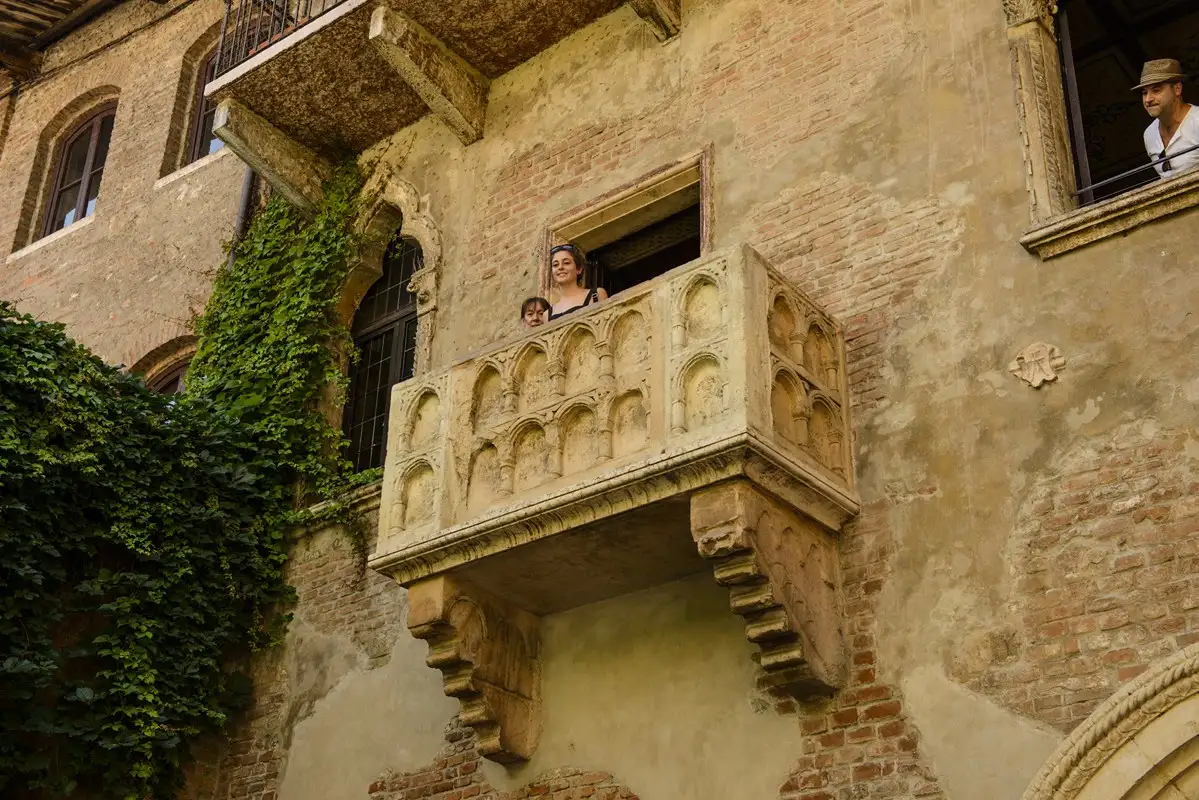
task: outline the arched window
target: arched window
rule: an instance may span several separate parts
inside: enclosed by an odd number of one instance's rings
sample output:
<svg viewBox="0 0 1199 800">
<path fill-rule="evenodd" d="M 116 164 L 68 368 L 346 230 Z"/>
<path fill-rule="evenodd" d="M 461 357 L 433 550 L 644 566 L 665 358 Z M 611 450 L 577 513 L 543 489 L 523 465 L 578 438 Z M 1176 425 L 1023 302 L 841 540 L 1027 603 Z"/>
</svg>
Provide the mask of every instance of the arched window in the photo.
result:
<svg viewBox="0 0 1199 800">
<path fill-rule="evenodd" d="M 186 163 L 191 163 L 218 151 L 224 146 L 224 142 L 213 134 L 213 123 L 217 104 L 211 99 L 204 96 L 204 87 L 214 79 L 217 62 L 217 52 L 213 51 L 203 62 L 198 72 L 199 76 L 195 90 L 195 99 L 193 105 L 193 117 L 190 124 Z"/>
<path fill-rule="evenodd" d="M 185 388 L 185 378 L 190 360 L 190 358 L 164 372 L 160 376 L 156 376 L 148 387 L 156 393 L 167 395 L 181 394 Z"/>
<path fill-rule="evenodd" d="M 358 356 L 350 375 L 350 387 L 344 414 L 344 429 L 350 441 L 348 456 L 357 471 L 382 466 L 385 452 L 391 386 L 413 376 L 417 326 L 417 310 L 415 296 L 408 290 L 408 283 L 423 263 L 422 250 L 416 240 L 396 235 L 386 251 L 382 276 L 367 291 L 352 322 L 351 331 Z"/>
<path fill-rule="evenodd" d="M 50 234 L 92 214 L 99 192 L 115 118 L 116 106 L 107 106 L 92 115 L 75 129 L 66 139 L 60 154 L 43 235 Z"/>
</svg>

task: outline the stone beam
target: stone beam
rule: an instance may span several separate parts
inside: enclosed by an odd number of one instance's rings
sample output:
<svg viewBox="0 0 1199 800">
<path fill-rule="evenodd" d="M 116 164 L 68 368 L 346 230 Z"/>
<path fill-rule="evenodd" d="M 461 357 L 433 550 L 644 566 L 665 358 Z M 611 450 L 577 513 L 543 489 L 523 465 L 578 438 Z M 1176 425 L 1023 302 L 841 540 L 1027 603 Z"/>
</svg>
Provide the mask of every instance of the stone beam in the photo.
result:
<svg viewBox="0 0 1199 800">
<path fill-rule="evenodd" d="M 332 169 L 329 163 L 239 102 L 230 98 L 220 102 L 214 116 L 213 132 L 227 144 L 242 160 L 293 204 L 307 213 L 312 213 L 322 197 L 322 185 L 331 175 Z"/>
<path fill-rule="evenodd" d="M 539 618 L 492 596 L 464 581 L 444 575 L 415 583 L 408 588 L 409 610 L 407 624 L 411 634 L 429 644 L 428 665 L 442 671 L 445 693 L 461 702 L 460 720 L 477 731 L 479 752 L 490 760 L 507 764 L 528 760 L 536 747 L 539 728 L 540 697 Z"/>
<path fill-rule="evenodd" d="M 629 4 L 634 10 L 651 28 L 660 41 L 668 40 L 678 34 L 681 28 L 681 5 L 680 0 L 629 0 Z"/>
<path fill-rule="evenodd" d="M 746 637 L 760 649 L 759 661 L 765 685 L 798 697 L 829 694 L 844 684 L 847 668 L 837 583 L 838 563 L 835 541 L 821 525 L 768 496 L 750 482 L 742 480 L 721 484 L 691 496 L 691 529 L 701 556 L 712 561 L 717 582 L 729 589 L 732 610 L 746 620 Z"/>
<path fill-rule="evenodd" d="M 421 26 L 401 13 L 381 4 L 372 14 L 368 37 L 382 55 L 434 113 L 467 145 L 481 139 L 483 132 L 489 83 L 486 78 Z"/>
</svg>

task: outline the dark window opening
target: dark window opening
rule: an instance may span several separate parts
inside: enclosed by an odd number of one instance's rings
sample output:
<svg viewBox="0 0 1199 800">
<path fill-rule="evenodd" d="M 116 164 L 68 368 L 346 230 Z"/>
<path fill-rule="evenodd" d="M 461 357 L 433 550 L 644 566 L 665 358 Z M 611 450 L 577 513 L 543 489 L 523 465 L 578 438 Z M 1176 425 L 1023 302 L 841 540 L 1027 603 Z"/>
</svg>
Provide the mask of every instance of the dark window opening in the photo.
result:
<svg viewBox="0 0 1199 800">
<path fill-rule="evenodd" d="M 187 164 L 223 149 L 224 141 L 212 134 L 217 102 L 204 96 L 205 85 L 214 80 L 217 63 L 217 55 L 214 51 L 204 62 L 201 67 L 194 105 L 194 112 L 189 134 Z"/>
<path fill-rule="evenodd" d="M 154 392 L 165 395 L 172 395 L 181 394 L 185 389 L 185 378 L 189 364 L 188 360 L 167 371 L 153 381 L 149 387 Z"/>
<path fill-rule="evenodd" d="M 412 377 L 415 365 L 417 311 L 415 298 L 408 288 L 412 275 L 423 266 L 423 255 L 419 245 L 410 238 L 397 236 L 389 246 L 384 259 L 383 274 L 367 291 L 352 322 L 351 331 L 359 358 L 350 371 L 350 386 L 343 417 L 343 426 L 349 441 L 347 456 L 357 472 L 382 466 L 385 454 L 391 386 Z"/>
<path fill-rule="evenodd" d="M 596 285 L 606 289 L 610 295 L 623 291 L 700 257 L 701 253 L 701 209 L 697 203 L 591 251 L 588 255 Z"/>
<path fill-rule="evenodd" d="M 97 112 L 75 129 L 63 144 L 49 201 L 49 209 L 43 231 L 45 236 L 93 214 L 98 197 L 115 119 L 115 107 L 108 107 Z"/>
<path fill-rule="evenodd" d="M 1129 89 L 1138 84 L 1143 63 L 1158 58 L 1178 58 L 1190 79 L 1184 82 L 1184 101 L 1195 105 L 1199 98 L 1199 8 L 1193 0 L 1062 0 L 1057 21 L 1070 128 L 1081 204 L 1086 204 L 1111 197 L 1159 180 L 1143 144 L 1143 133 L 1152 120 L 1142 106 L 1140 93 Z"/>
</svg>

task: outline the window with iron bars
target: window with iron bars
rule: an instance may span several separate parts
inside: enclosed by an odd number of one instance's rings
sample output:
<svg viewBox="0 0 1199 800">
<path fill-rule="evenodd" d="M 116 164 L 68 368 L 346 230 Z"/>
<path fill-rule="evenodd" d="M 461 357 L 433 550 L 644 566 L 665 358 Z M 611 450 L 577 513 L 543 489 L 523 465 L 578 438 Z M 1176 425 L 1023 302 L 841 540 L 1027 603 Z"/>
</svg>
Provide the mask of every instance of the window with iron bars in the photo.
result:
<svg viewBox="0 0 1199 800">
<path fill-rule="evenodd" d="M 412 377 L 415 365 L 417 313 L 416 299 L 407 286 L 413 275 L 424 264 L 420 245 L 412 238 L 397 236 L 390 244 L 384 259 L 383 274 L 367 291 L 352 322 L 351 331 L 358 357 L 350 372 L 350 387 L 344 411 L 343 426 L 349 441 L 347 456 L 357 472 L 383 466 L 387 436 L 390 390 L 393 385 Z"/>
</svg>

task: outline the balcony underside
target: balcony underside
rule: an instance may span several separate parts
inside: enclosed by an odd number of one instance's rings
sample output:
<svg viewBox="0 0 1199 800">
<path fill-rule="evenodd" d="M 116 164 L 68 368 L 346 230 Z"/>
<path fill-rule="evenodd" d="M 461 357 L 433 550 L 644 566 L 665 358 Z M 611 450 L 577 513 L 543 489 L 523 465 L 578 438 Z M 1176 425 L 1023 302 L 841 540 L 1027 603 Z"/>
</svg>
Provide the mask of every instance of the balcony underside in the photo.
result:
<svg viewBox="0 0 1199 800">
<path fill-rule="evenodd" d="M 344 151 L 359 152 L 424 116 L 430 108 L 368 40 L 371 14 L 382 3 L 424 28 L 440 44 L 487 79 L 499 76 L 619 6 L 619 0 L 565 0 L 559 4 L 528 0 L 456 3 L 451 14 L 443 0 L 348 0 L 264 46 L 210 84 L 205 93 L 218 100 L 233 99 L 318 154 L 332 156 Z"/>
</svg>

